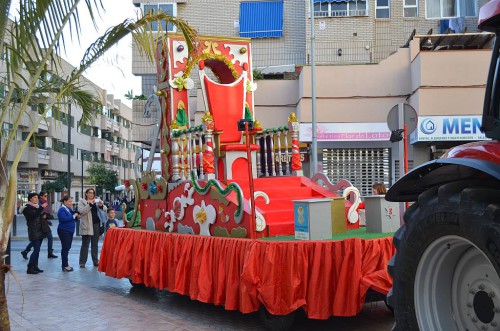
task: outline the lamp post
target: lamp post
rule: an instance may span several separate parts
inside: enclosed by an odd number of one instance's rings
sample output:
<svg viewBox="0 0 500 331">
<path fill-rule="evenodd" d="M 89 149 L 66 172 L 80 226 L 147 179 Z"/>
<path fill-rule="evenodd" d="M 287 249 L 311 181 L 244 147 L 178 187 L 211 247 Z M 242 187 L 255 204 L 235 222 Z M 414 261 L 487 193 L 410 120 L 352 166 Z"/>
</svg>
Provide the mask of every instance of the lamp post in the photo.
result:
<svg viewBox="0 0 500 331">
<path fill-rule="evenodd" d="M 71 184 L 71 163 L 70 159 L 71 155 L 71 108 L 71 102 L 69 102 L 68 104 L 67 102 L 68 108 L 67 121 L 68 131 L 68 135 L 67 144 L 68 142 L 67 151 L 67 185 L 68 193 L 70 196 Z"/>
<path fill-rule="evenodd" d="M 91 154 L 92 152 L 82 150 L 80 151 L 81 153 L 81 198 L 85 198 L 84 195 L 84 156 L 87 155 Z"/>
</svg>

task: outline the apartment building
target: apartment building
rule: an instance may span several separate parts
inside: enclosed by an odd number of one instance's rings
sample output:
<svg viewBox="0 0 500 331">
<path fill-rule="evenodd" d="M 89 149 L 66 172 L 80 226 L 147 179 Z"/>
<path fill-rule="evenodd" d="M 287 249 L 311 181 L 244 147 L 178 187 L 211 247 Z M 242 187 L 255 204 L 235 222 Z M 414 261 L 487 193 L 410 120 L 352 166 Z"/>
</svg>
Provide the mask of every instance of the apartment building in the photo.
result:
<svg viewBox="0 0 500 331">
<path fill-rule="evenodd" d="M 82 110 L 74 104 L 58 104 L 49 109 L 46 119 L 41 122 L 37 129 L 34 138 L 30 139 L 30 144 L 23 154 L 18 167 L 18 200 L 20 204 L 27 202 L 28 193 L 34 191 L 39 192 L 45 182 L 52 181 L 61 175 L 70 174 L 71 182 L 69 193 L 74 197 L 76 202 L 82 197 L 81 191 L 89 187 L 95 187 L 88 182 L 87 168 L 94 162 L 104 162 L 107 168 L 116 171 L 120 182 L 133 177 L 132 163 L 136 147 L 131 141 L 132 123 L 132 110 L 119 99 L 93 82 L 84 77 L 80 80 L 84 83 L 85 89 L 99 96 L 103 105 L 94 120 L 87 125 L 81 127 Z M 15 135 L 15 140 L 9 151 L 7 162 L 12 162 L 21 145 L 25 141 L 34 121 L 40 117 L 39 112 L 41 108 L 49 105 L 43 104 L 32 107 L 25 115 Z M 1 133 L 2 140 L 7 138 L 13 128 L 12 118 L 8 117 L 2 128 Z M 56 72 L 68 72 L 74 69 L 69 63 L 60 58 L 60 67 Z M 9 88 L 4 83 L 0 89 L 0 97 L 5 96 Z M 57 201 L 61 193 L 57 193 L 51 197 L 51 201 Z M 55 75 L 56 70 L 49 69 L 45 75 Z"/>
<path fill-rule="evenodd" d="M 401 103 L 409 103 L 423 119 L 433 115 L 429 120 L 440 121 L 446 116 L 452 121 L 461 121 L 464 116 L 475 123 L 480 113 L 491 41 L 491 36 L 484 36 L 476 28 L 478 11 L 487 0 L 314 0 L 314 56 L 317 74 L 315 81 L 317 122 L 324 134 L 318 146 L 319 171 L 325 172 L 334 182 L 342 178 L 350 179 L 365 194 L 369 194 L 372 181 L 382 181 L 390 186 L 402 173 L 402 144 L 389 142 L 390 132 L 386 123 L 390 110 Z M 184 19 L 201 34 L 252 38 L 252 56 L 254 67 L 263 74 L 264 80 L 259 80 L 255 96 L 255 114 L 265 128 L 283 124 L 290 112 L 297 112 L 301 125 L 301 143 L 311 143 L 312 100 L 311 63 L 311 20 L 310 0 L 260 1 L 210 0 L 179 0 L 175 1 L 133 0 L 134 5 L 146 11 L 159 10 Z M 420 131 L 420 137 L 412 138 L 409 152 L 410 168 L 439 155 L 444 149 L 452 145 L 483 138 L 463 135 L 463 139 L 456 136 L 445 142 L 438 139 L 425 141 Z M 133 73 L 142 77 L 143 94 L 149 95 L 156 83 L 156 69 L 133 48 Z M 204 109 L 201 93 L 194 88 L 190 93 L 190 116 L 194 124 L 198 124 L 199 113 Z M 139 101 L 133 104 L 133 119 L 145 125 L 154 121 L 142 117 L 144 103 Z M 142 132 L 137 131 L 137 140 L 145 140 L 152 131 L 145 126 Z M 163 30 L 174 32 L 174 26 L 164 26 Z M 308 174 L 309 165 L 306 161 L 304 168 Z M 339 131 L 353 135 L 338 135 Z M 197 74 L 193 71 L 192 78 L 196 80 Z"/>
</svg>

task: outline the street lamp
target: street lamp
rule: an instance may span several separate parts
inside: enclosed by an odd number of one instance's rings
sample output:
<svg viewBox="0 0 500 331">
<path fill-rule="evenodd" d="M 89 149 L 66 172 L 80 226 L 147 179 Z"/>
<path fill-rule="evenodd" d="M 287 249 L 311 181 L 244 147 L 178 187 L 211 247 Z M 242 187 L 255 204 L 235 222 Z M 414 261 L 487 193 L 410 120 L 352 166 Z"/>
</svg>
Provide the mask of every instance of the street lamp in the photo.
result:
<svg viewBox="0 0 500 331">
<path fill-rule="evenodd" d="M 87 155 L 92 154 L 92 152 L 81 150 L 80 149 L 81 157 L 81 198 L 84 198 L 84 156 Z"/>
<path fill-rule="evenodd" d="M 65 104 L 69 105 L 68 106 L 67 122 L 68 130 L 68 136 L 67 157 L 67 185 L 68 193 L 70 196 L 71 184 L 71 163 L 70 159 L 71 155 L 71 108 L 71 102 Z"/>
</svg>

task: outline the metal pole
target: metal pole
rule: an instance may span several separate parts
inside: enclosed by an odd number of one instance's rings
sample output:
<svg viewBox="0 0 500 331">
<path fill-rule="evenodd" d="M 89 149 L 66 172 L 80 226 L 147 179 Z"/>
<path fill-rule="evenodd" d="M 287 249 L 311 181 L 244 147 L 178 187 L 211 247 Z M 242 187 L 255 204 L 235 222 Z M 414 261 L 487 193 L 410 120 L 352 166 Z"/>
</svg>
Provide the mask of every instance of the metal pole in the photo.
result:
<svg viewBox="0 0 500 331">
<path fill-rule="evenodd" d="M 314 0 L 310 0 L 310 6 L 311 28 L 311 102 L 312 124 L 312 160 L 310 172 L 311 178 L 317 171 L 317 162 L 318 164 L 317 155 L 317 139 L 316 116 L 316 104 L 315 81 L 315 34 L 314 5 Z"/>
<path fill-rule="evenodd" d="M 84 160 L 83 158 L 85 154 L 85 153 L 82 149 L 81 154 L 81 196 L 80 198 L 81 200 L 84 196 L 84 163 L 83 165 Z"/>
<path fill-rule="evenodd" d="M 67 160 L 67 185 L 68 195 L 71 195 L 70 191 L 71 187 L 71 161 L 70 163 L 71 155 L 71 147 L 70 149 L 71 143 L 71 103 L 68 103 L 67 125 L 68 127 L 68 138 L 67 155 L 68 159 Z"/>
<path fill-rule="evenodd" d="M 249 135 L 248 122 L 245 122 L 245 134 L 247 154 L 248 166 L 249 183 L 250 193 L 251 208 L 250 229 L 250 239 L 256 239 L 256 217 L 255 208 L 254 187 L 253 174 L 251 153 L 250 146 L 250 140 Z"/>
</svg>

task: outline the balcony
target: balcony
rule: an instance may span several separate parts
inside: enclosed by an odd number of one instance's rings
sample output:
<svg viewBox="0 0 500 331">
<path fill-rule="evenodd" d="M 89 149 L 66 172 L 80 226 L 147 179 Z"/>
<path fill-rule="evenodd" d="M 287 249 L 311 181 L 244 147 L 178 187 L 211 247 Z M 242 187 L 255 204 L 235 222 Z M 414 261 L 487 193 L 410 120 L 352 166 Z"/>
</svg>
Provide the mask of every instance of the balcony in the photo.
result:
<svg viewBox="0 0 500 331">
<path fill-rule="evenodd" d="M 120 125 L 119 131 L 119 135 L 121 138 L 126 140 L 130 140 L 131 132 L 130 134 L 131 129 L 129 128 L 127 128 L 122 125 Z"/>
<path fill-rule="evenodd" d="M 369 16 L 369 13 L 368 9 L 359 9 L 355 10 L 346 10 L 324 11 L 314 11 L 315 17 L 344 17 L 365 16 Z"/>
<path fill-rule="evenodd" d="M 120 150 L 120 148 L 118 144 L 114 143 L 111 145 L 113 146 L 112 153 L 115 155 L 119 154 Z"/>
<path fill-rule="evenodd" d="M 15 158 L 23 143 L 23 141 L 13 141 L 11 145 L 10 146 L 8 153 L 7 158 L 8 161 L 12 162 Z M 20 160 L 20 163 L 29 163 L 29 146 L 24 152 Z"/>
<path fill-rule="evenodd" d="M 49 117 L 48 119 L 47 117 L 48 131 L 48 136 L 53 138 L 57 140 L 61 140 L 61 141 L 66 139 L 65 135 L 62 133 L 64 132 L 63 127 L 67 130 L 67 126 L 63 126 L 61 122 L 56 120 L 55 118 Z"/>
<path fill-rule="evenodd" d="M 48 169 L 53 170 L 51 171 L 67 172 L 67 155 L 53 150 L 48 150 L 49 160 Z"/>
<path fill-rule="evenodd" d="M 120 134 L 120 124 L 118 122 L 114 121 L 112 121 L 112 135 L 117 136 L 121 135 Z"/>
<path fill-rule="evenodd" d="M 45 149 L 37 149 L 37 153 L 38 159 L 37 163 L 40 165 L 49 165 L 50 159 L 49 155 L 49 151 Z"/>
<path fill-rule="evenodd" d="M 132 160 L 129 158 L 129 154 L 128 149 L 122 146 L 120 149 L 120 151 L 118 157 L 124 160 Z"/>
<path fill-rule="evenodd" d="M 105 151 L 110 152 L 113 150 L 113 146 L 111 142 L 105 140 Z"/>
<path fill-rule="evenodd" d="M 105 140 L 102 139 L 98 137 L 91 137 L 90 150 L 96 152 L 100 153 L 100 154 L 104 153 L 105 149 Z"/>
</svg>

